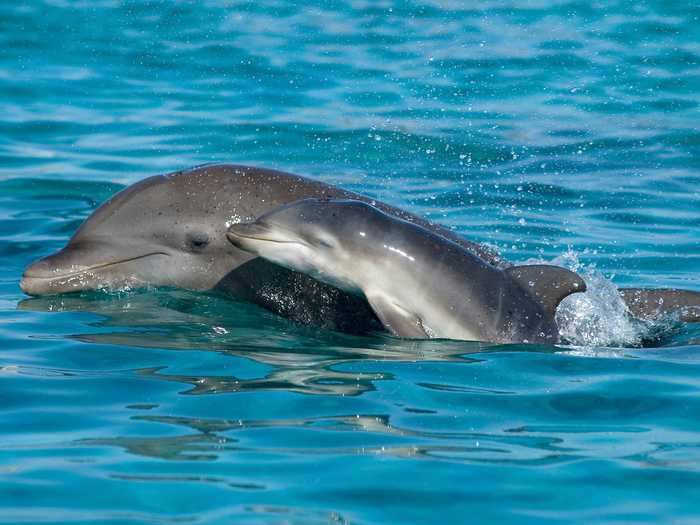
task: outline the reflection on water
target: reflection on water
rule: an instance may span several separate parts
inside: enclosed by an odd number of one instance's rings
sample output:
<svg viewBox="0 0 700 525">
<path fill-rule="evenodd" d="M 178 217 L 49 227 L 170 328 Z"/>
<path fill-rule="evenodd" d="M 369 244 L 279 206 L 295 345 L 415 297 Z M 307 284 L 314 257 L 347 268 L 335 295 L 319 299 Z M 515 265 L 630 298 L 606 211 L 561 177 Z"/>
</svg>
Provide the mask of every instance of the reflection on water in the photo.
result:
<svg viewBox="0 0 700 525">
<path fill-rule="evenodd" d="M 82 446 L 103 446 L 120 447 L 133 454 L 170 460 L 197 461 L 215 461 L 223 455 L 257 452 L 261 453 L 270 452 L 299 455 L 380 455 L 400 457 L 426 457 L 455 461 L 541 462 L 546 463 L 574 459 L 574 450 L 566 447 L 562 439 L 504 433 L 488 434 L 473 432 L 440 432 L 418 431 L 391 425 L 388 416 L 346 415 L 300 419 L 250 420 L 223 420 L 161 416 L 133 416 L 134 420 L 144 421 L 184 427 L 197 433 L 170 437 L 138 438 L 129 437 L 84 439 L 77 443 Z M 247 439 L 232 437 L 239 433 L 250 433 L 259 429 L 277 429 L 285 433 L 296 430 L 307 432 L 310 436 L 319 431 L 325 433 L 335 432 L 346 433 L 361 432 L 364 437 L 368 434 L 391 436 L 391 444 L 351 446 L 339 446 L 332 440 L 320 446 L 310 446 L 302 441 L 298 446 L 288 447 L 282 442 L 273 443 L 268 450 L 246 444 Z M 626 432 L 617 428 L 615 432 Z"/>
<path fill-rule="evenodd" d="M 172 381 L 190 384 L 194 387 L 182 393 L 191 395 L 206 394 L 214 394 L 266 390 L 277 390 L 313 394 L 358 395 L 373 388 L 373 381 L 385 379 L 384 374 L 357 374 L 337 372 L 330 369 L 331 364 L 338 361 L 330 361 L 322 366 L 305 363 L 303 368 L 285 368 L 276 370 L 264 378 L 251 380 L 243 380 L 230 376 L 221 377 L 207 376 L 189 376 L 160 373 L 157 369 L 151 369 L 140 371 L 145 376 L 167 381 Z"/>
<path fill-rule="evenodd" d="M 379 334 L 374 337 L 361 337 L 297 326 L 251 305 L 234 302 L 214 295 L 200 294 L 177 290 L 135 292 L 116 297 L 100 292 L 77 295 L 32 298 L 21 301 L 17 307 L 23 310 L 57 312 L 90 312 L 99 316 L 99 320 L 89 323 L 90 333 L 72 334 L 67 337 L 83 342 L 121 346 L 178 350 L 205 350 L 231 356 L 243 357 L 267 365 L 265 378 L 243 379 L 232 375 L 194 375 L 172 374 L 158 367 L 139 370 L 139 375 L 150 378 L 193 385 L 183 393 L 195 395 L 270 390 L 277 390 L 310 394 L 358 395 L 372 389 L 374 382 L 393 378 L 391 374 L 342 371 L 337 366 L 352 360 L 445 361 L 450 360 L 471 361 L 464 355 L 502 348 L 496 345 L 476 342 L 402 340 Z"/>
<path fill-rule="evenodd" d="M 440 460 L 453 462 L 514 464 L 547 466 L 582 459 L 588 446 L 581 447 L 582 442 L 593 443 L 599 439 L 614 440 L 639 435 L 638 442 L 609 455 L 659 466 L 673 466 L 672 455 L 679 455 L 679 447 L 656 443 L 649 449 L 644 445 L 643 436 L 653 431 L 649 428 L 619 425 L 549 425 L 509 428 L 490 433 L 470 431 L 434 431 L 418 430 L 391 424 L 389 415 L 364 415 L 356 414 L 299 419 L 237 420 L 140 415 L 132 416 L 132 420 L 168 425 L 185 429 L 186 434 L 174 436 L 100 438 L 79 440 L 76 444 L 82 447 L 116 447 L 138 456 L 180 461 L 214 461 L 234 455 L 277 454 L 300 456 L 380 456 Z M 294 435 L 294 446 L 283 440 L 270 441 L 267 446 L 257 446 L 252 438 L 262 430 Z M 161 481 L 166 479 L 161 475 L 141 474 L 137 476 L 117 476 L 123 479 Z M 224 482 L 210 477 L 181 476 L 172 480 L 195 482 Z M 266 488 L 256 483 L 228 483 L 238 488 Z M 700 451 L 700 446 L 692 443 L 679 446 L 684 450 Z M 338 438 L 318 439 L 318 433 L 327 434 L 347 434 Z M 354 445 L 348 435 L 362 436 L 363 444 Z M 689 463 L 677 457 L 675 463 Z M 375 440 L 379 444 L 366 444 Z"/>
</svg>

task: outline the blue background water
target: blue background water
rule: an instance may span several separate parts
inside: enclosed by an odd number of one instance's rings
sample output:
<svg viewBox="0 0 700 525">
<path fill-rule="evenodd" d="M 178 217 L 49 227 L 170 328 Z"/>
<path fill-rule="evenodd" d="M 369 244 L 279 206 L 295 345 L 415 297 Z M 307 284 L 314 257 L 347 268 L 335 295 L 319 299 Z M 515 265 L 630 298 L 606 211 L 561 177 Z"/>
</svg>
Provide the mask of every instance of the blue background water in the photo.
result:
<svg viewBox="0 0 700 525">
<path fill-rule="evenodd" d="M 700 82 L 700 8 L 692 2 L 560 1 L 412 2 L 141 2 L 51 0 L 0 3 L 0 522 L 83 523 L 581 523 L 696 523 L 700 518 L 700 330 L 692 326 L 664 326 L 659 348 L 611 349 L 630 327 L 606 314 L 592 324 L 574 327 L 587 346 L 565 349 L 516 345 L 490 348 L 463 342 L 407 342 L 385 336 L 353 337 L 297 327 L 251 306 L 208 295 L 171 290 L 26 299 L 17 286 L 24 265 L 61 247 L 84 218 L 113 192 L 143 177 L 213 161 L 255 164 L 309 175 L 381 198 L 449 225 L 470 238 L 493 244 L 511 261 L 563 256 L 610 288 L 614 284 L 700 288 L 700 140 L 698 107 Z M 599 291 L 595 297 L 601 309 L 611 297 Z"/>
</svg>

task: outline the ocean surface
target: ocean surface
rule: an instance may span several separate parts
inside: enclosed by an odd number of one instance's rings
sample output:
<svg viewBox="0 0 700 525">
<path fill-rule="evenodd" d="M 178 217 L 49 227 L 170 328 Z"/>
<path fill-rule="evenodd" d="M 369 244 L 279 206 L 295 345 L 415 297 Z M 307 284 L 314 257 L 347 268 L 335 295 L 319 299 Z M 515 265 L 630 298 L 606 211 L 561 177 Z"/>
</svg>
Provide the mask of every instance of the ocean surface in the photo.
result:
<svg viewBox="0 0 700 525">
<path fill-rule="evenodd" d="M 683 325 L 672 319 L 647 324 L 631 321 L 616 298 L 615 286 L 680 287 L 700 291 L 700 7 L 693 1 L 361 1 L 299 2 L 206 0 L 201 2 L 32 0 L 0 4 L 0 523 L 193 524 L 434 524 L 700 523 L 700 325 Z M 571 346 L 495 345 L 447 341 L 407 341 L 385 335 L 351 336 L 296 325 L 253 306 L 211 294 L 165 289 L 28 298 L 17 286 L 25 265 L 58 249 L 99 204 L 121 188 L 145 177 L 209 162 L 230 162 L 284 169 L 368 194 L 445 224 L 471 239 L 490 244 L 512 262 L 553 261 L 574 268 L 588 279 L 591 291 L 563 304 L 558 317 Z"/>
</svg>

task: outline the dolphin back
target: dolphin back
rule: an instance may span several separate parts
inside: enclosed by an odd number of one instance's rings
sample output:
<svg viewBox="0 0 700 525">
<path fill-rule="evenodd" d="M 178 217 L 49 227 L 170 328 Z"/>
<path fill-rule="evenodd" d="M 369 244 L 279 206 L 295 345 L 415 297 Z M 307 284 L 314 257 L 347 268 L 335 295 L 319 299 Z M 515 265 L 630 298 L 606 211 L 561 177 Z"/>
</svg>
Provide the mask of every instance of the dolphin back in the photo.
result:
<svg viewBox="0 0 700 525">
<path fill-rule="evenodd" d="M 678 315 L 680 321 L 691 323 L 700 322 L 700 292 L 687 290 L 673 289 L 656 289 L 620 288 L 620 292 L 631 314 L 638 318 L 647 320 L 654 319 L 667 315 Z"/>
</svg>

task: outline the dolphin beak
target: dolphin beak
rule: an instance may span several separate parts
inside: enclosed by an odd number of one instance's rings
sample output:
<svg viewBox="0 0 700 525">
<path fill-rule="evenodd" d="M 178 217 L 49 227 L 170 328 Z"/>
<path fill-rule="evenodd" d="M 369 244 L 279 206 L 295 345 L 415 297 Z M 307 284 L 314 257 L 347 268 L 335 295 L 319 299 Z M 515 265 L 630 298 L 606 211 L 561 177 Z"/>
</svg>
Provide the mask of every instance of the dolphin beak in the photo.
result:
<svg viewBox="0 0 700 525">
<path fill-rule="evenodd" d="M 29 295 L 42 295 L 54 293 L 59 293 L 63 290 L 55 290 L 57 282 L 62 278 L 79 274 L 90 269 L 90 265 L 82 263 L 78 251 L 66 246 L 61 250 L 53 254 L 38 260 L 28 266 L 24 272 L 20 284 L 22 291 Z"/>
<path fill-rule="evenodd" d="M 276 243 L 289 242 L 283 239 L 278 235 L 276 236 L 270 227 L 253 222 L 255 223 L 239 223 L 231 225 L 227 231 L 226 235 L 229 241 L 236 246 L 242 247 L 246 240 L 276 242 Z"/>
<path fill-rule="evenodd" d="M 25 294 L 32 295 L 48 295 L 94 288 L 92 282 L 97 272 L 106 272 L 126 264 L 148 258 L 154 255 L 169 255 L 164 252 L 158 251 L 130 256 L 126 254 L 106 253 L 102 246 L 88 247 L 69 245 L 56 253 L 38 260 L 33 263 L 26 268 L 20 282 L 20 287 Z"/>
<path fill-rule="evenodd" d="M 37 295 L 41 294 L 42 290 L 39 284 L 43 278 L 42 275 L 47 275 L 48 266 L 43 259 L 33 263 L 28 267 L 26 269 L 20 281 L 20 287 L 23 292 L 29 295 Z"/>
</svg>

